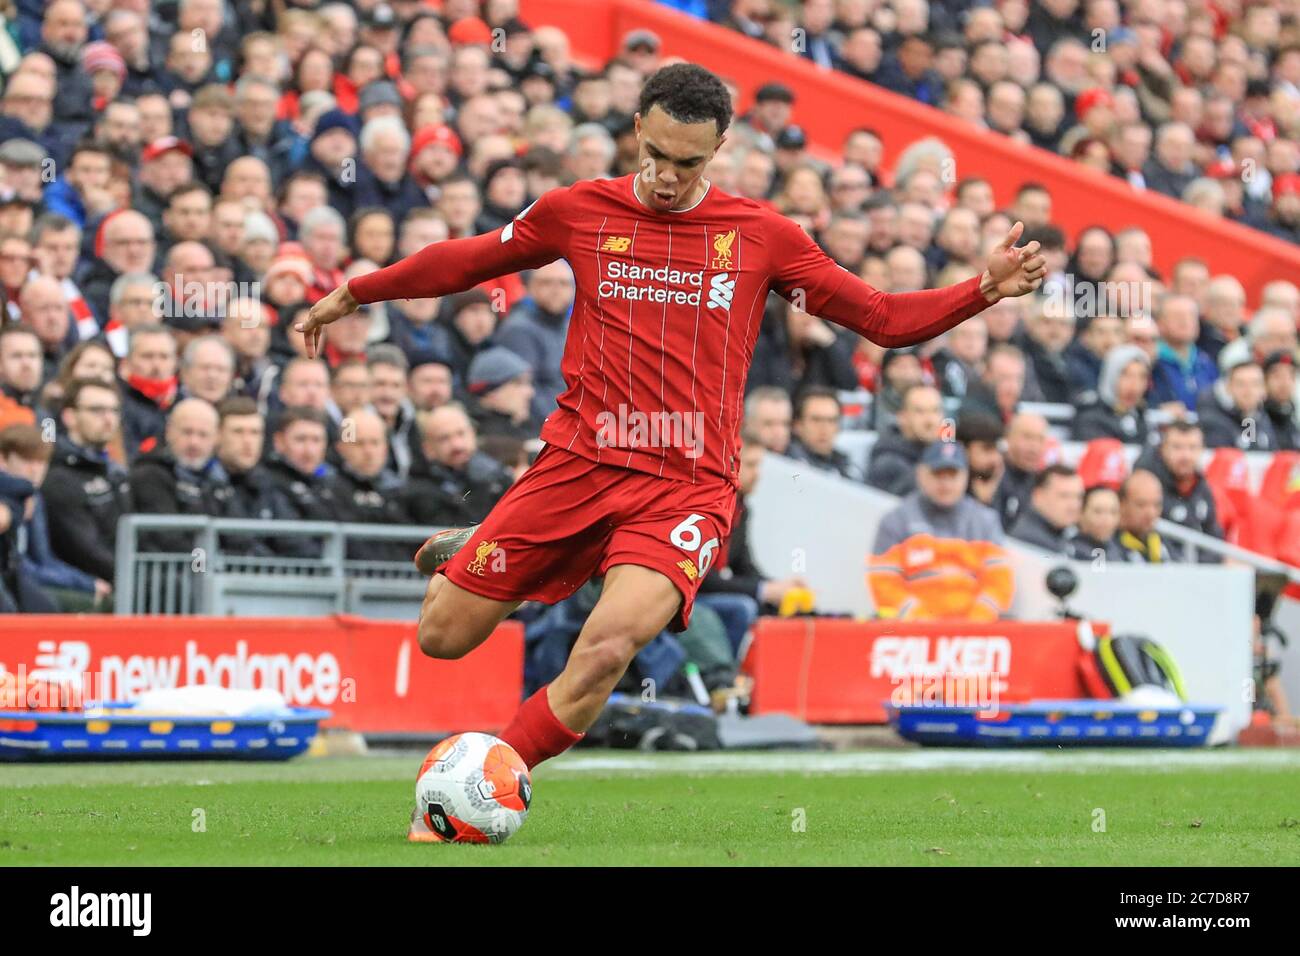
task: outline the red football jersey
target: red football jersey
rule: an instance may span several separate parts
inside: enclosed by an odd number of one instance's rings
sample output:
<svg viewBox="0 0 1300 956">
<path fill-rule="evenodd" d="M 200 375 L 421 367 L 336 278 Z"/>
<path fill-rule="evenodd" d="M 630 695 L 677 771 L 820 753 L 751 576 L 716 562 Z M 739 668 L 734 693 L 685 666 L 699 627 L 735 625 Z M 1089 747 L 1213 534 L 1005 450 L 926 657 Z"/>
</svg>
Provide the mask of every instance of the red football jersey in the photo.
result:
<svg viewBox="0 0 1300 956">
<path fill-rule="evenodd" d="M 899 294 L 883 294 L 832 261 L 797 224 L 755 201 L 726 194 L 712 185 L 692 208 L 668 212 L 652 210 L 636 196 L 633 176 L 582 182 L 546 193 L 503 228 L 480 236 L 436 243 L 390 267 L 350 281 L 351 292 L 361 302 L 439 296 L 463 290 L 492 277 L 565 259 L 575 273 L 576 293 L 562 366 L 566 388 L 541 431 L 544 440 L 596 461 L 690 482 L 736 479 L 745 383 L 768 294 L 772 290 L 807 310 L 891 348 L 918 343 L 938 335 L 988 306 L 975 278 L 945 289 Z"/>
</svg>

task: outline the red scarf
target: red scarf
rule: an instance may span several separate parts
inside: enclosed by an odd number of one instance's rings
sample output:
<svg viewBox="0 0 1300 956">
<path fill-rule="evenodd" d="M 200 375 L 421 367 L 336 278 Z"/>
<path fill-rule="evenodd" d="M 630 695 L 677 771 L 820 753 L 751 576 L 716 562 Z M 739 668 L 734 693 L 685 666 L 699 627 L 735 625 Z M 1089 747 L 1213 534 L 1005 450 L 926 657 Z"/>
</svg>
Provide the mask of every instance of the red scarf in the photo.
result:
<svg viewBox="0 0 1300 956">
<path fill-rule="evenodd" d="M 176 376 L 164 379 L 154 379 L 132 374 L 126 379 L 129 385 L 144 395 L 164 410 L 170 407 L 176 396 L 178 381 Z"/>
</svg>

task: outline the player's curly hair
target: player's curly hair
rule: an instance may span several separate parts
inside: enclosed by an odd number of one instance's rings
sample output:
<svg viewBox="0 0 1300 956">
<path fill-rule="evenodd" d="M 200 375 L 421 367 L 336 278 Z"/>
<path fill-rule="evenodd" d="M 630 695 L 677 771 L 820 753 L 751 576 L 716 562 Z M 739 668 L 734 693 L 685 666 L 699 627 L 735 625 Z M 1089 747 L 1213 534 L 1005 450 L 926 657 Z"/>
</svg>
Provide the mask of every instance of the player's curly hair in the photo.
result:
<svg viewBox="0 0 1300 956">
<path fill-rule="evenodd" d="M 700 123 L 713 119 L 719 136 L 728 128 L 732 117 L 732 105 L 729 93 L 719 78 L 708 70 L 695 64 L 679 63 L 660 68 L 645 81 L 640 96 L 639 111 L 643 119 L 655 105 L 659 106 L 674 120 L 684 123 Z"/>
</svg>

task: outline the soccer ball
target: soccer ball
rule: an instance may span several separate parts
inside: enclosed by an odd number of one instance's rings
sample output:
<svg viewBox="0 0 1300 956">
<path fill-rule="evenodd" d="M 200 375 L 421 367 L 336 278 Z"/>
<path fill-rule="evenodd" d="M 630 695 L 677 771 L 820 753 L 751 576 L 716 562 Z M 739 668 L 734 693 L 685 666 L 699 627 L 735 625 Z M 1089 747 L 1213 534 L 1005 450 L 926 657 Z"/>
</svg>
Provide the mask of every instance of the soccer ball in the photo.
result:
<svg viewBox="0 0 1300 956">
<path fill-rule="evenodd" d="M 488 733 L 460 733 L 441 741 L 428 753 L 420 770 L 416 786 L 417 809 L 430 829 L 441 841 L 459 843 L 502 843 L 520 828 L 526 817 L 532 794 L 531 776 L 525 762 L 509 744 Z"/>
</svg>

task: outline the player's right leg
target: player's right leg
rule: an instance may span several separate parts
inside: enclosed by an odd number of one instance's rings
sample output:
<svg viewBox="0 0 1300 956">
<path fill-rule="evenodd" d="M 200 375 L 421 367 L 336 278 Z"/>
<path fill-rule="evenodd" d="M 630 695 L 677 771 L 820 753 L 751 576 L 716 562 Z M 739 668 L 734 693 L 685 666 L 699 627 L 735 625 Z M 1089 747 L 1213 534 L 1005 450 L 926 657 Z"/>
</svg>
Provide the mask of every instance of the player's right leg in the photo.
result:
<svg viewBox="0 0 1300 956">
<path fill-rule="evenodd" d="M 492 633 L 496 626 L 519 606 L 520 601 L 496 600 L 476 594 L 455 584 L 442 574 L 436 574 L 429 582 L 421 610 L 418 628 L 418 642 L 423 653 L 430 657 L 441 659 L 458 659 L 476 648 Z"/>
</svg>

